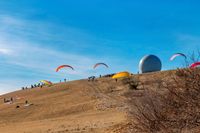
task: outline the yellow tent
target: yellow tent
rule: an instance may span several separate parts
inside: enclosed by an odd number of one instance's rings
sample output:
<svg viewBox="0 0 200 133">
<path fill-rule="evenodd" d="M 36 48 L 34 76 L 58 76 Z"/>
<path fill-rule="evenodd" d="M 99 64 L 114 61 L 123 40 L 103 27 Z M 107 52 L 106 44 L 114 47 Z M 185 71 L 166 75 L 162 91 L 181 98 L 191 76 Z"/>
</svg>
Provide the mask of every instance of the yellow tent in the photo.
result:
<svg viewBox="0 0 200 133">
<path fill-rule="evenodd" d="M 113 76 L 111 77 L 114 79 L 119 78 L 130 77 L 132 75 L 130 73 L 125 71 L 126 72 L 120 72 L 116 74 Z"/>
</svg>

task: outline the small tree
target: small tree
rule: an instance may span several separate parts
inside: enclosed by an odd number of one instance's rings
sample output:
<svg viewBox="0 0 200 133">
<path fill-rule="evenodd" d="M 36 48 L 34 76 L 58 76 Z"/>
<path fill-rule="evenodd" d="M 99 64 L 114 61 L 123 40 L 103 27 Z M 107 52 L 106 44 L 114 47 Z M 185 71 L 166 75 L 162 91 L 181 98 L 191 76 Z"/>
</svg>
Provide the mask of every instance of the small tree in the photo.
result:
<svg viewBox="0 0 200 133">
<path fill-rule="evenodd" d="M 188 55 L 186 60 L 185 58 L 185 61 L 183 65 L 183 66 L 187 68 L 188 67 L 192 64 L 192 63 L 200 61 L 200 51 L 198 48 L 195 53 L 195 51 L 194 51 L 190 53 L 189 52 L 189 57 Z"/>
<path fill-rule="evenodd" d="M 200 69 L 178 69 L 167 81 L 163 81 L 161 85 L 160 84 L 160 89 L 165 91 L 158 92 L 148 89 L 145 90 L 143 96 L 137 100 L 131 96 L 130 99 L 129 104 L 131 108 L 130 112 L 130 116 L 132 119 L 132 125 L 136 132 L 143 132 L 152 133 L 159 132 L 166 133 L 179 132 L 177 133 L 194 131 L 200 126 Z"/>
</svg>

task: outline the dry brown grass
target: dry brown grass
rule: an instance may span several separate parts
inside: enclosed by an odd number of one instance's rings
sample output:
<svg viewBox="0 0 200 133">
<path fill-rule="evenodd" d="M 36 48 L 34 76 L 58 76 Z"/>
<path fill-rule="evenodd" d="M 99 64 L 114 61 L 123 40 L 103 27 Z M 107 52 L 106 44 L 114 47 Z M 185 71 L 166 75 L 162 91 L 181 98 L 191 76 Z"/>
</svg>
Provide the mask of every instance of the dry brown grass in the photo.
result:
<svg viewBox="0 0 200 133">
<path fill-rule="evenodd" d="M 199 110 L 199 103 L 197 102 L 200 95 L 198 86 L 200 80 L 194 82 L 191 78 L 199 77 L 198 71 L 178 70 L 180 71 L 167 71 L 138 75 L 134 75 L 129 79 L 121 79 L 116 82 L 116 81 L 110 78 L 101 78 L 94 82 L 89 82 L 85 80 L 74 81 L 60 84 L 55 84 L 51 87 L 38 88 L 29 90 L 22 90 L 1 96 L 1 101 L 5 97 L 21 97 L 21 99 L 15 100 L 15 103 L 10 105 L 6 105 L 1 102 L 0 105 L 0 131 L 8 133 L 18 133 L 25 132 L 34 133 L 41 132 L 52 133 L 67 132 L 71 133 L 75 132 L 96 133 L 123 133 L 146 132 L 173 132 L 194 131 L 198 128 L 199 119 L 196 114 Z M 23 106 L 26 99 L 35 105 L 28 107 Z M 16 105 L 20 105 L 20 108 L 16 109 Z M 184 89 L 186 86 L 193 89 Z"/>
<path fill-rule="evenodd" d="M 135 131 L 133 132 L 142 132 L 151 133 L 149 132 L 156 133 L 154 132 L 170 133 L 174 132 L 178 133 L 187 132 L 187 133 L 192 132 L 199 132 L 200 122 L 200 74 L 198 69 L 178 69 L 176 73 L 170 76 L 171 80 L 164 80 L 161 84 L 159 89 L 164 91 L 157 91 L 150 89 L 145 88 L 144 95 L 137 100 L 136 101 L 134 97 L 130 98 L 129 104 L 131 108 L 130 112 L 131 122 L 132 127 Z"/>
</svg>

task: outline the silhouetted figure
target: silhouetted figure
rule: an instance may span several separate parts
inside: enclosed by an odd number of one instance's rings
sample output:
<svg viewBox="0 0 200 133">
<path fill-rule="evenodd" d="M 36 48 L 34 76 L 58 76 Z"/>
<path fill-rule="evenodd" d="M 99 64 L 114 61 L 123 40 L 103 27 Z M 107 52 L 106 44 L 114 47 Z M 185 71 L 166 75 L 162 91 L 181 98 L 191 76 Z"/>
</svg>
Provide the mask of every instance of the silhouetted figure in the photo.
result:
<svg viewBox="0 0 200 133">
<path fill-rule="evenodd" d="M 101 78 L 103 76 L 100 75 L 99 77 Z"/>
<path fill-rule="evenodd" d="M 37 86 L 35 83 L 34 85 L 35 89 Z"/>
<path fill-rule="evenodd" d="M 60 79 L 60 84 L 62 82 Z"/>
<path fill-rule="evenodd" d="M 28 104 L 28 101 L 26 99 L 25 104 Z"/>
<path fill-rule="evenodd" d="M 23 90 L 26 88 L 22 87 L 22 91 Z"/>
<path fill-rule="evenodd" d="M 44 86 L 42 85 L 39 87 L 42 88 Z"/>
<path fill-rule="evenodd" d="M 115 81 L 117 82 L 118 80 L 116 77 Z"/>
<path fill-rule="evenodd" d="M 66 78 L 65 77 L 64 82 L 66 82 Z"/>
<path fill-rule="evenodd" d="M 37 87 L 40 87 L 40 83 L 39 82 Z"/>
<path fill-rule="evenodd" d="M 95 81 L 95 76 L 93 76 L 92 79 L 92 81 Z"/>
<path fill-rule="evenodd" d="M 12 96 L 11 99 L 7 100 L 9 99 L 4 98 L 4 103 L 12 103 L 13 101 Z"/>
<path fill-rule="evenodd" d="M 31 86 L 32 90 L 34 87 L 32 84 Z"/>
<path fill-rule="evenodd" d="M 24 88 L 27 89 L 28 89 L 28 87 Z"/>
<path fill-rule="evenodd" d="M 11 97 L 10 101 L 13 102 L 13 97 Z"/>
<path fill-rule="evenodd" d="M 90 76 L 92 77 L 88 77 L 88 81 L 94 81 L 95 80 L 95 76 Z"/>
</svg>

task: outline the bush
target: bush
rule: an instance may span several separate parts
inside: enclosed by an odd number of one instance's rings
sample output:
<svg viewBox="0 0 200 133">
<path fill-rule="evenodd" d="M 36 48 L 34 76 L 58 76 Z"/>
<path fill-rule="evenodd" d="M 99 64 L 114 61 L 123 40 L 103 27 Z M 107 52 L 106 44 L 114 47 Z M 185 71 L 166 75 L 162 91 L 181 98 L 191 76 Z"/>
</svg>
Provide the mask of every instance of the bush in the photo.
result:
<svg viewBox="0 0 200 133">
<path fill-rule="evenodd" d="M 129 85 L 129 89 L 133 90 L 137 90 L 139 85 L 139 80 L 137 80 L 134 78 L 126 78 L 121 81 L 125 84 L 128 84 Z"/>
<path fill-rule="evenodd" d="M 132 121 L 132 126 L 135 130 L 135 132 L 142 132 L 153 133 L 158 132 L 167 133 L 180 132 L 178 133 L 185 132 L 199 132 L 200 130 L 196 130 L 200 127 L 200 74 L 199 69 L 178 69 L 176 73 L 170 77 L 172 79 L 161 83 L 160 88 L 161 89 L 165 88 L 165 92 L 156 92 L 151 90 L 147 90 L 144 92 L 144 96 L 134 102 L 133 98 L 130 97 L 129 106 L 130 104 L 131 109 L 129 113 Z"/>
</svg>

